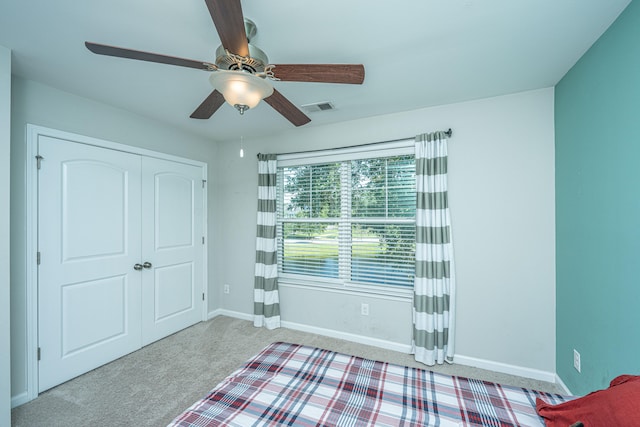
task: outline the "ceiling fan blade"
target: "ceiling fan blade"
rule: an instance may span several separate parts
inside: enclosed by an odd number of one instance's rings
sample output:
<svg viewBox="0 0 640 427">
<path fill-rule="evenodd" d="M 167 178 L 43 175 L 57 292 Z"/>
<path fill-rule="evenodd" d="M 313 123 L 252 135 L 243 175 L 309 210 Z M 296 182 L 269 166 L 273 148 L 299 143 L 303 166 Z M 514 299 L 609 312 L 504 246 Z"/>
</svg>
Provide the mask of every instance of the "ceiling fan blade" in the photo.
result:
<svg viewBox="0 0 640 427">
<path fill-rule="evenodd" d="M 283 81 L 309 82 L 332 83 L 357 84 L 363 84 L 365 72 L 363 64 L 275 64 L 273 71 L 275 77 Z"/>
<path fill-rule="evenodd" d="M 224 48 L 234 54 L 242 56 L 249 56 L 248 44 L 240 0 L 205 0 L 207 6 L 221 41 Z"/>
<path fill-rule="evenodd" d="M 220 107 L 225 101 L 223 95 L 218 90 L 214 90 L 197 108 L 190 116 L 191 118 L 198 119 L 209 119 Z"/>
<path fill-rule="evenodd" d="M 85 46 L 92 52 L 97 54 L 125 58 L 166 64 L 205 70 L 211 71 L 218 68 L 215 64 L 199 61 L 163 55 L 152 53 L 117 47 L 89 42 L 85 42 Z"/>
<path fill-rule="evenodd" d="M 308 117 L 278 91 L 274 88 L 273 94 L 263 100 L 297 127 L 308 123 L 312 120 Z"/>
</svg>

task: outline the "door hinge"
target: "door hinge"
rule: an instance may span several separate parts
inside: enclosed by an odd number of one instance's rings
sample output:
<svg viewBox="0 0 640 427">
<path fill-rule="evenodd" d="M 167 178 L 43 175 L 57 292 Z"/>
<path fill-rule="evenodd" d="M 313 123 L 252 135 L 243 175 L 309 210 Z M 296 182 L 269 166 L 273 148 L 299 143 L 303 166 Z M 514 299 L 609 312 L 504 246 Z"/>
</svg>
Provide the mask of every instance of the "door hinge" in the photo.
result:
<svg viewBox="0 0 640 427">
<path fill-rule="evenodd" d="M 41 254 L 38 250 L 37 255 L 37 265 L 40 265 L 41 261 Z"/>
<path fill-rule="evenodd" d="M 202 188 L 205 188 L 205 185 L 207 181 L 206 180 L 202 180 Z"/>
<path fill-rule="evenodd" d="M 41 349 L 42 348 L 38 347 L 37 352 L 37 360 L 40 361 L 41 359 Z"/>
<path fill-rule="evenodd" d="M 37 169 L 40 170 L 41 168 L 41 160 L 45 159 L 44 158 L 43 156 L 37 155 L 35 156 L 37 163 Z"/>
<path fill-rule="evenodd" d="M 205 293 L 202 293 L 202 300 L 205 301 Z"/>
<path fill-rule="evenodd" d="M 205 244 L 205 238 L 206 237 L 202 236 L 202 244 Z"/>
</svg>

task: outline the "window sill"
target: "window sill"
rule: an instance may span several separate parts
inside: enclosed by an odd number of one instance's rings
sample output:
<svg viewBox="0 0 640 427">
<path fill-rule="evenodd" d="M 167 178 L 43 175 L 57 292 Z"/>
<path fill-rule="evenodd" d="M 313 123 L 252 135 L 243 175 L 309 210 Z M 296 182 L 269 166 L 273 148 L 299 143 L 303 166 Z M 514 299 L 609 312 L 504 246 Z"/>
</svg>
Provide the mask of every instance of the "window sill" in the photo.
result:
<svg viewBox="0 0 640 427">
<path fill-rule="evenodd" d="M 291 275 L 281 275 L 278 279 L 279 286 L 288 287 L 317 290 L 335 293 L 340 293 L 354 295 L 364 295 L 384 298 L 385 299 L 400 301 L 411 301 L 413 296 L 413 289 L 407 288 L 398 289 L 393 287 L 385 286 L 370 286 L 352 283 L 348 282 L 344 283 L 340 281 L 327 281 L 310 279 L 306 277 L 295 276 Z"/>
</svg>

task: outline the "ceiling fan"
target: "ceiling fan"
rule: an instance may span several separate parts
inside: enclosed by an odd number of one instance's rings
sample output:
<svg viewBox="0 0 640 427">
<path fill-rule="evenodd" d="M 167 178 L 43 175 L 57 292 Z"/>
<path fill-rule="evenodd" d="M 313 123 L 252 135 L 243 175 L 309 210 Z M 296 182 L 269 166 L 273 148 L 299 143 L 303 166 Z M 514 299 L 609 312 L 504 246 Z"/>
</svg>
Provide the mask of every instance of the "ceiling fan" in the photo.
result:
<svg viewBox="0 0 640 427">
<path fill-rule="evenodd" d="M 306 115 L 271 85 L 269 81 L 315 82 L 324 83 L 362 84 L 364 79 L 364 65 L 357 64 L 269 64 L 267 56 L 263 51 L 248 43 L 257 31 L 254 23 L 243 16 L 240 0 L 205 0 L 222 44 L 217 50 L 215 63 L 187 59 L 88 42 L 84 43 L 91 52 L 98 54 L 200 69 L 211 73 L 209 78 L 214 89 L 189 117 L 197 119 L 209 119 L 226 100 L 242 114 L 263 100 L 297 127 L 311 121 Z"/>
</svg>

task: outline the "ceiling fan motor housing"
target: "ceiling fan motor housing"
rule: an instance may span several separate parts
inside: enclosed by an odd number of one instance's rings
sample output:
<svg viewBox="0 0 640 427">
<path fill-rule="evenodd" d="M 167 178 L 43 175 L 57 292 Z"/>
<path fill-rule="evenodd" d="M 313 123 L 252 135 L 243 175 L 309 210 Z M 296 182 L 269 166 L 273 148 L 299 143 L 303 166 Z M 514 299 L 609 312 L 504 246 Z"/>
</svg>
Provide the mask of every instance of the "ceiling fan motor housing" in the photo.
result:
<svg viewBox="0 0 640 427">
<path fill-rule="evenodd" d="M 249 57 L 240 57 L 236 55 L 228 55 L 224 47 L 221 44 L 216 50 L 216 64 L 221 70 L 242 71 L 252 73 L 252 74 L 264 72 L 265 68 L 269 64 L 267 54 L 265 52 L 255 46 L 248 44 L 249 52 Z"/>
<path fill-rule="evenodd" d="M 266 53 L 254 45 L 250 44 L 250 42 L 257 32 L 257 27 L 254 22 L 244 17 L 244 26 L 248 45 L 249 53 L 248 57 L 240 57 L 236 55 L 229 55 L 224 47 L 221 44 L 216 50 L 216 64 L 219 68 L 224 70 L 241 71 L 249 72 L 253 74 L 263 72 L 269 62 Z"/>
</svg>

